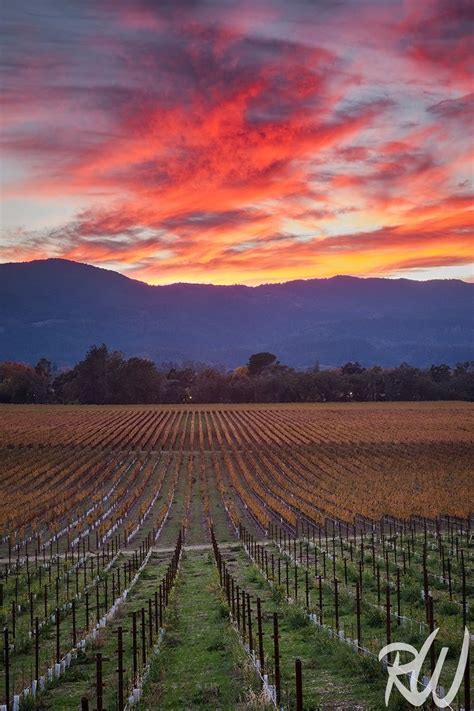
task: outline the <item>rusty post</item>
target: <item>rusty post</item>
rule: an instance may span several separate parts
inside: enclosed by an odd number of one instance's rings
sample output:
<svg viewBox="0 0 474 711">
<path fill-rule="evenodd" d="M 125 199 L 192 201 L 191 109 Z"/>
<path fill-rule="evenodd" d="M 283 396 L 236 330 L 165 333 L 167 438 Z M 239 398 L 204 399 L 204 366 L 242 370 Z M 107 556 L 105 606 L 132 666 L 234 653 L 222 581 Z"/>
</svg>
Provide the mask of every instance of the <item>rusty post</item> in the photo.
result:
<svg viewBox="0 0 474 711">
<path fill-rule="evenodd" d="M 320 574 L 318 577 L 318 585 L 319 599 L 320 621 L 321 626 L 323 623 L 323 604 L 322 583 L 322 578 Z"/>
<path fill-rule="evenodd" d="M 236 607 L 237 625 L 239 632 L 240 630 L 240 589 L 238 584 L 236 584 Z"/>
<path fill-rule="evenodd" d="M 361 622 L 360 592 L 359 582 L 357 580 L 356 585 L 356 605 L 357 627 L 357 635 L 358 647 L 362 646 Z"/>
<path fill-rule="evenodd" d="M 401 623 L 401 602 L 400 581 L 400 569 L 401 568 L 397 567 L 397 574 L 396 578 L 397 584 L 397 624 L 400 625 Z"/>
<path fill-rule="evenodd" d="M 97 624 L 99 624 L 100 618 L 100 607 L 99 588 L 99 584 L 97 581 L 96 586 L 96 620 Z"/>
<path fill-rule="evenodd" d="M 39 678 L 39 619 L 37 616 L 35 619 L 35 631 L 34 635 L 35 639 L 35 678 L 38 682 Z"/>
<path fill-rule="evenodd" d="M 142 659 L 142 665 L 145 666 L 146 664 L 146 636 L 145 613 L 145 609 L 143 606 L 141 609 L 141 637 Z"/>
<path fill-rule="evenodd" d="M 137 636 L 137 624 L 136 613 L 137 612 L 133 611 L 132 616 L 132 647 L 133 669 L 133 682 L 134 686 L 137 682 L 138 674 L 138 659 Z"/>
<path fill-rule="evenodd" d="M 257 622 L 259 645 L 259 651 L 260 671 L 262 675 L 264 672 L 264 655 L 263 638 L 262 619 L 261 606 L 261 602 L 260 598 L 257 598 Z"/>
<path fill-rule="evenodd" d="M 467 627 L 467 614 L 468 608 L 467 599 L 466 578 L 466 574 L 464 558 L 464 551 L 461 551 L 461 564 L 462 586 L 462 599 L 463 621 L 463 634 Z M 471 708 L 470 677 L 470 650 L 468 646 L 468 653 L 464 675 L 464 706 L 466 710 Z"/>
<path fill-rule="evenodd" d="M 253 651 L 253 641 L 252 618 L 252 614 L 250 600 L 250 594 L 247 593 L 247 615 L 248 631 L 248 635 L 249 649 L 251 654 Z"/>
<path fill-rule="evenodd" d="M 148 600 L 148 622 L 149 644 L 150 649 L 153 645 L 153 623 L 152 604 L 152 600 L 150 597 Z"/>
<path fill-rule="evenodd" d="M 300 659 L 296 659 L 295 662 L 296 691 L 296 711 L 303 711 L 303 700 L 302 677 L 302 664 Z"/>
<path fill-rule="evenodd" d="M 386 585 L 386 643 L 387 645 L 391 643 L 391 623 L 390 610 L 391 606 L 390 601 L 390 586 L 388 582 Z"/>
<path fill-rule="evenodd" d="M 59 665 L 60 659 L 60 611 L 58 607 L 56 610 L 55 620 L 56 624 L 56 663 L 58 663 Z"/>
<path fill-rule="evenodd" d="M 85 593 L 86 613 L 86 630 L 89 630 L 89 626 L 90 622 L 89 617 L 89 593 L 87 592 Z"/>
<path fill-rule="evenodd" d="M 154 620 L 155 634 L 158 635 L 159 629 L 158 600 L 158 591 L 154 591 Z"/>
<path fill-rule="evenodd" d="M 101 653 L 97 653 L 96 656 L 96 703 L 97 707 L 96 711 L 103 711 L 103 678 L 102 667 L 103 659 Z"/>
<path fill-rule="evenodd" d="M 278 616 L 275 611 L 273 614 L 273 630 L 274 652 L 275 683 L 276 703 L 279 708 L 281 701 L 281 690 L 280 667 L 279 639 L 278 620 Z"/>
<path fill-rule="evenodd" d="M 119 711 L 123 711 L 124 705 L 124 677 L 123 654 L 123 629 L 120 625 L 117 630 L 117 639 L 118 647 L 117 645 L 118 665 L 117 671 L 118 679 L 118 705 Z"/>
<path fill-rule="evenodd" d="M 5 671 L 5 691 L 6 711 L 10 711 L 10 661 L 9 638 L 9 632 L 7 626 L 4 629 L 4 649 Z M 10 544 L 10 538 L 9 541 Z"/>
</svg>

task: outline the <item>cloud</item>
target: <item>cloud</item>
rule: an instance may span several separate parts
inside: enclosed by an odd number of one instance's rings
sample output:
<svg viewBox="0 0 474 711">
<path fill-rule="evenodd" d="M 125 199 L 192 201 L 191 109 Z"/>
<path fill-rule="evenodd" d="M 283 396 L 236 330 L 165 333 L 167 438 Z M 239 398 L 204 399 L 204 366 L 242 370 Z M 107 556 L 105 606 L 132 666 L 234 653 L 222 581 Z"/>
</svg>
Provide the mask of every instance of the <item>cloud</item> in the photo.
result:
<svg viewBox="0 0 474 711">
<path fill-rule="evenodd" d="M 445 99 L 431 106 L 429 106 L 427 110 L 437 117 L 443 118 L 464 120 L 468 122 L 472 122 L 474 111 L 474 93 L 471 93 L 455 99 Z"/>
<path fill-rule="evenodd" d="M 45 0 L 40 9 L 30 0 L 21 0 L 5 9 L 5 47 L 1 67 L 4 85 L 2 148 L 11 166 L 4 179 L 4 196 L 14 215 L 0 240 L 0 259 L 60 256 L 116 267 L 150 281 L 191 280 L 251 283 L 345 272 L 360 274 L 391 271 L 391 265 L 434 259 L 464 258 L 469 216 L 464 200 L 470 178 L 466 131 L 460 133 L 457 122 L 468 120 L 473 94 L 466 94 L 466 41 L 469 16 L 467 4 L 422 0 L 413 6 L 389 0 L 290 3 L 240 0 L 232 6 L 212 0 L 170 2 L 107 0 L 77 5 Z M 44 211 L 28 214 L 20 205 L 42 203 L 52 208 L 49 223 Z M 71 202 L 70 219 L 55 218 L 55 203 Z"/>
<path fill-rule="evenodd" d="M 459 256 L 455 254 L 445 254 L 447 255 L 427 256 L 404 260 L 388 265 L 384 265 L 384 271 L 393 273 L 394 272 L 416 269 L 430 269 L 434 267 L 441 267 L 461 265 L 469 265 L 472 261 L 472 255 L 467 255 Z"/>
<path fill-rule="evenodd" d="M 408 53 L 422 68 L 432 72 L 437 71 L 454 84 L 460 83 L 472 87 L 472 79 L 474 68 L 474 61 L 472 53 L 472 32 L 474 28 L 474 9 L 470 0 L 420 0 L 413 14 L 413 21 L 407 25 L 406 31 L 400 41 Z"/>
</svg>

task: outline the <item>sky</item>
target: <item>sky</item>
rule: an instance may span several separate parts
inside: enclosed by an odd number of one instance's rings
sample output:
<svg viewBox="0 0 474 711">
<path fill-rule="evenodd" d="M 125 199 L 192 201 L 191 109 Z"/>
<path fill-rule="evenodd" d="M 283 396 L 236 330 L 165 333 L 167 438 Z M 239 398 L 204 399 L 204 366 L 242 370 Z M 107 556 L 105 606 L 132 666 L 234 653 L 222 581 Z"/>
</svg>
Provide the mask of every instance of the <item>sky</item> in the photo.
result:
<svg viewBox="0 0 474 711">
<path fill-rule="evenodd" d="M 0 262 L 59 257 L 105 267 L 151 283 L 192 282 L 253 284 L 346 274 L 365 276 L 473 279 L 472 214 L 474 74 L 472 44 L 473 3 L 469 0 L 43 0 L 14 0 L 1 8 L 1 169 Z"/>
</svg>

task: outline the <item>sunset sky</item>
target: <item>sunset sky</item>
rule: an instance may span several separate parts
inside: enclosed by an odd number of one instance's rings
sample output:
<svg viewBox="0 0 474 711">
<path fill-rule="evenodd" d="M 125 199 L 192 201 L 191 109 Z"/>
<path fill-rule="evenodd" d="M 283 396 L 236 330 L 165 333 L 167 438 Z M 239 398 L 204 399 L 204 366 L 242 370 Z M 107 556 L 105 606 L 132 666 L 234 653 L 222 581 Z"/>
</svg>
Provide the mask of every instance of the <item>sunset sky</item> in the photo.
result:
<svg viewBox="0 0 474 711">
<path fill-rule="evenodd" d="M 472 2 L 466 0 L 76 0 L 18 0 L 2 3 L 2 205 L 0 245 L 0 262 L 62 257 L 113 269 L 154 284 L 179 281 L 253 284 L 340 274 L 472 279 L 473 77 L 472 54 Z"/>
</svg>

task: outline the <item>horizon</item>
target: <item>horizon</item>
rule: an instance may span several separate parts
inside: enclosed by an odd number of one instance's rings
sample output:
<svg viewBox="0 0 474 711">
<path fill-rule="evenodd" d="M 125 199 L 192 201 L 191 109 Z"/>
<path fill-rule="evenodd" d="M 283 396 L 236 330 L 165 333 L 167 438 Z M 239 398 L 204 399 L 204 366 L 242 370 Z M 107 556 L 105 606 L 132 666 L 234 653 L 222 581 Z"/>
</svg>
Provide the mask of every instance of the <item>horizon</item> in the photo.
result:
<svg viewBox="0 0 474 711">
<path fill-rule="evenodd" d="M 359 277 L 474 280 L 472 246 L 472 129 L 471 13 L 469 4 L 429 0 L 413 3 L 373 0 L 289 4 L 279 0 L 239 1 L 231 6 L 212 0 L 154 4 L 147 0 L 87 3 L 66 6 L 58 0 L 21 0 L 1 8 L 3 51 L 2 208 L 0 261 L 64 258 L 112 270 L 150 284 L 201 283 L 254 285 L 347 275 Z"/>
<path fill-rule="evenodd" d="M 244 287 L 249 288 L 256 288 L 264 286 L 272 286 L 283 285 L 295 282 L 324 281 L 329 281 L 335 279 L 379 280 L 386 281 L 407 281 L 416 282 L 439 281 L 443 282 L 450 281 L 455 281 L 470 285 L 474 285 L 474 277 L 464 279 L 457 277 L 442 277 L 438 276 L 424 279 L 416 279 L 409 276 L 371 276 L 344 274 L 342 273 L 324 277 L 303 277 L 279 281 L 270 281 L 255 283 L 255 284 L 240 282 L 228 283 L 222 283 L 199 281 L 176 281 L 154 284 L 146 281 L 135 276 L 131 276 L 112 268 L 87 262 L 82 262 L 61 257 L 45 257 L 31 260 L 0 262 L 0 266 L 29 264 L 45 262 L 62 262 L 81 266 L 90 267 L 115 274 L 148 286 L 154 286 L 161 287 L 181 285 L 186 286 Z"/>
</svg>

